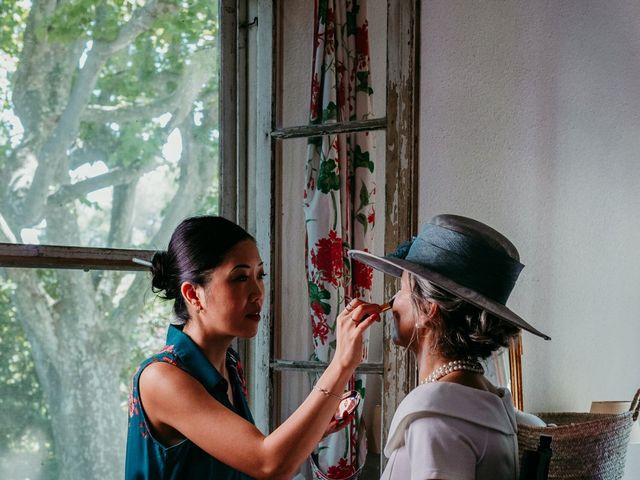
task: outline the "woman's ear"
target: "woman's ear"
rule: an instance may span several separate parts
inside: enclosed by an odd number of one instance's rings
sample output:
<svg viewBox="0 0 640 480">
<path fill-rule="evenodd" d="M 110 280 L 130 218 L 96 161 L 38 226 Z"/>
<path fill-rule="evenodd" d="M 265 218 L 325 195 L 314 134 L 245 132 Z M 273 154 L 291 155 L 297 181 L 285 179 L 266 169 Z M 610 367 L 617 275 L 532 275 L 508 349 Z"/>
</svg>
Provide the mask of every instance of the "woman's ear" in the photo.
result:
<svg viewBox="0 0 640 480">
<path fill-rule="evenodd" d="M 422 329 L 427 328 L 428 323 L 438 316 L 439 310 L 439 306 L 434 303 L 428 302 L 428 306 L 423 310 L 421 310 L 415 324 L 415 329 Z"/>
<path fill-rule="evenodd" d="M 187 304 L 193 306 L 197 310 L 201 308 L 201 304 L 200 299 L 198 295 L 197 286 L 189 282 L 183 282 L 181 286 L 181 293 Z"/>
</svg>

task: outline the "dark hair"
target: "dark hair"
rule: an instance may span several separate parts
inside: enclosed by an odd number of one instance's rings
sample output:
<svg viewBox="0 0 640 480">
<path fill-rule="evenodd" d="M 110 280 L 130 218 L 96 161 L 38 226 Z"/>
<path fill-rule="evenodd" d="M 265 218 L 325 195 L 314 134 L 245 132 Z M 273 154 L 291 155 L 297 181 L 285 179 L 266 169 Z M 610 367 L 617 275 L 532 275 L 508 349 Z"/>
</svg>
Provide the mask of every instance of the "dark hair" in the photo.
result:
<svg viewBox="0 0 640 480">
<path fill-rule="evenodd" d="M 428 307 L 427 303 L 436 303 L 439 307 L 439 314 L 433 318 L 427 321 L 426 327 L 431 333 L 431 347 L 433 351 L 449 359 L 462 359 L 467 357 L 486 358 L 501 347 L 507 347 L 510 339 L 520 333 L 520 328 L 493 315 L 475 306 L 420 277 L 410 274 L 409 278 L 412 292 L 412 300 L 417 311 L 426 312 Z"/>
<path fill-rule="evenodd" d="M 233 222 L 222 217 L 214 216 L 198 216 L 185 219 L 180 223 L 171 236 L 167 251 L 160 251 L 155 253 L 152 259 L 152 290 L 157 293 L 163 292 L 160 297 L 166 299 L 174 299 L 174 311 L 177 318 L 185 322 L 189 319 L 189 314 L 180 290 L 182 283 L 186 281 L 199 285 L 205 285 L 210 271 L 220 265 L 229 251 L 236 245 L 242 241 L 249 240 L 255 241 L 253 237 L 241 227 Z"/>
</svg>

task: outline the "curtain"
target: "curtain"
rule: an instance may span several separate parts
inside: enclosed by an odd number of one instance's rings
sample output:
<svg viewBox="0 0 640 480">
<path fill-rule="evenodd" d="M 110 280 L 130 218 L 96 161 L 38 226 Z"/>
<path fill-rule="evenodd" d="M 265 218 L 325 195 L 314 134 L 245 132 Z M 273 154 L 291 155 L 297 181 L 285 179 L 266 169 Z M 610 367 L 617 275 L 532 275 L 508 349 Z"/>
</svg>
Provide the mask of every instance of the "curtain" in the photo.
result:
<svg viewBox="0 0 640 480">
<path fill-rule="evenodd" d="M 311 360 L 329 361 L 335 349 L 335 325 L 337 315 L 352 298 L 371 299 L 372 268 L 347 259 L 346 251 L 351 248 L 372 251 L 374 237 L 376 188 L 374 180 L 375 163 L 372 154 L 372 139 L 368 132 L 317 137 L 309 139 L 303 203 L 306 227 L 306 263 L 309 294 L 309 309 L 314 349 Z M 310 124 L 323 124 L 366 119 L 372 116 L 372 96 L 366 0 L 315 0 L 314 49 L 310 109 Z M 328 437 L 320 445 L 312 457 L 313 478 L 326 479 L 356 478 L 366 459 L 366 435 L 362 418 L 362 401 L 355 419 L 347 428 Z M 348 387 L 359 391 L 364 400 L 365 382 L 364 376 L 354 376 Z M 365 361 L 368 344 L 365 338 Z"/>
</svg>

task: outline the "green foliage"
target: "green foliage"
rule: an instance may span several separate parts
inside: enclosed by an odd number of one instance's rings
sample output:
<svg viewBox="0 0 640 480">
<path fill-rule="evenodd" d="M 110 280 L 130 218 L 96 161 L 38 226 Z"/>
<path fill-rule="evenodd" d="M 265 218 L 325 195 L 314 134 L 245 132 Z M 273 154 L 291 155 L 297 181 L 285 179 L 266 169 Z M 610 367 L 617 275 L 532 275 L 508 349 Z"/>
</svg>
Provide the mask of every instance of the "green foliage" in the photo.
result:
<svg viewBox="0 0 640 480">
<path fill-rule="evenodd" d="M 44 288 L 45 292 L 55 301 L 61 299 L 63 293 L 60 289 L 57 276 L 57 271 L 50 269 L 38 269 L 33 272 L 35 273 L 40 281 L 40 285 Z"/>
<path fill-rule="evenodd" d="M 90 0 L 71 0 L 61 4 L 54 12 L 52 16 L 48 19 L 47 31 L 50 39 L 56 41 L 71 41 L 86 35 L 94 20 L 96 7 L 95 3 Z"/>
<path fill-rule="evenodd" d="M 3 0 L 0 10 L 0 50 L 11 56 L 17 56 L 22 48 L 22 36 L 24 31 L 24 27 L 29 11 L 24 2 L 12 2 L 11 6 L 4 7 L 8 3 Z"/>
<path fill-rule="evenodd" d="M 24 452 L 31 449 L 30 432 L 37 432 L 46 439 L 44 447 L 49 449 L 48 457 L 52 457 L 51 445 L 52 445 L 47 407 L 37 378 L 28 340 L 16 319 L 16 310 L 12 307 L 11 297 L 14 286 L 0 277 L 0 345 L 0 455 L 3 451 Z M 47 468 L 55 470 L 53 463 Z"/>
</svg>

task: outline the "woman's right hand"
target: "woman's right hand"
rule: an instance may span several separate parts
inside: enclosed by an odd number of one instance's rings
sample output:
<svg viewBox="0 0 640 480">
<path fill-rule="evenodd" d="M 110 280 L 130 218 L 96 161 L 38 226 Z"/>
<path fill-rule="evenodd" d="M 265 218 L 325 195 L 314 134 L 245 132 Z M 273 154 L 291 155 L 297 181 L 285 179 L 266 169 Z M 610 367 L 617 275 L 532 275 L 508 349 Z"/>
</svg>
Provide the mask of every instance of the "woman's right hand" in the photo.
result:
<svg viewBox="0 0 640 480">
<path fill-rule="evenodd" d="M 354 369 L 361 363 L 363 355 L 363 334 L 373 323 L 380 320 L 381 309 L 379 305 L 365 302 L 358 299 L 353 299 L 337 317 L 336 326 L 336 349 L 334 357 L 334 361 L 339 362 L 340 367 L 346 369 Z"/>
</svg>

